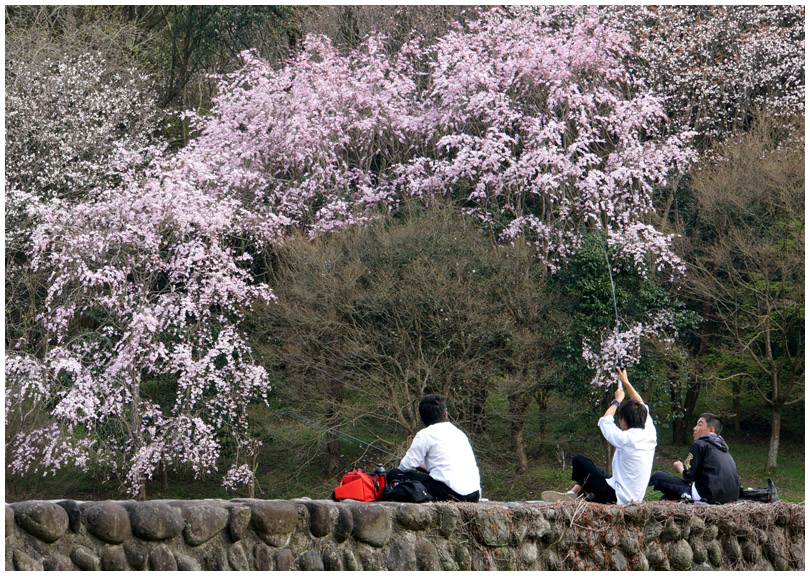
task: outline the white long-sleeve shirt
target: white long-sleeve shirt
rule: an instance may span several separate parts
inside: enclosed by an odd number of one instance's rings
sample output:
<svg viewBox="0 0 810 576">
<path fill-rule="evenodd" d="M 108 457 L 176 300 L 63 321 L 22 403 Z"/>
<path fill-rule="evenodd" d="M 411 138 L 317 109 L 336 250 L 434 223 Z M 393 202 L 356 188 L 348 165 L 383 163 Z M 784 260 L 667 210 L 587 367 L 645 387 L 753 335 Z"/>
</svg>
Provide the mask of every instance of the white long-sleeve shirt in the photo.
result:
<svg viewBox="0 0 810 576">
<path fill-rule="evenodd" d="M 443 482 L 457 493 L 464 496 L 480 490 L 480 476 L 471 445 L 465 433 L 449 422 L 441 422 L 429 426 L 419 431 L 401 462 L 399 468 L 404 471 L 414 470 L 418 465 L 425 469 L 433 479 Z"/>
<path fill-rule="evenodd" d="M 618 504 L 622 505 L 632 502 L 642 502 L 649 482 L 652 469 L 655 450 L 657 443 L 657 433 L 649 412 L 649 407 L 644 405 L 647 410 L 647 416 L 644 429 L 633 428 L 623 431 L 615 423 L 613 416 L 604 416 L 599 420 L 598 425 L 605 439 L 616 448 L 612 462 L 612 477 L 605 480 L 615 490 Z"/>
</svg>

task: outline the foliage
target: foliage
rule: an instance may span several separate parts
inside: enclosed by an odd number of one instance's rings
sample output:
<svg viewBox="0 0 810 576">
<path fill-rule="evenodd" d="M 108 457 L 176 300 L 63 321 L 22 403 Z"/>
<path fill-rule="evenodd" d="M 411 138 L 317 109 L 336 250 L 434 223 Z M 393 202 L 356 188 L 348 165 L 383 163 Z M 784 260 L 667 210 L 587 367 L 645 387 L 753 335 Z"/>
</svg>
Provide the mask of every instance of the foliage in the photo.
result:
<svg viewBox="0 0 810 576">
<path fill-rule="evenodd" d="M 277 386 L 275 395 L 287 405 L 309 407 L 311 417 L 313 407 L 331 407 L 330 426 L 355 421 L 372 436 L 387 430 L 403 430 L 410 436 L 422 426 L 415 406 L 425 393 L 443 393 L 449 398 L 455 419 L 468 429 L 477 425 L 479 402 L 485 400 L 490 381 L 510 372 L 516 377 L 538 377 L 545 359 L 543 341 L 549 337 L 538 329 L 542 319 L 555 317 L 550 296 L 544 291 L 543 268 L 527 250 L 510 247 L 495 248 L 470 220 L 449 209 L 434 207 L 423 214 L 419 210 L 363 228 L 348 229 L 313 241 L 289 240 L 280 248 L 272 284 L 279 299 L 254 319 L 256 337 L 269 341 L 259 346 L 275 366 L 273 372 L 286 386 Z M 361 413 L 354 413 L 358 398 L 363 398 Z M 520 372 L 525 365 L 533 370 Z"/>
<path fill-rule="evenodd" d="M 148 44 L 144 57 L 159 79 L 161 103 L 183 109 L 205 103 L 214 90 L 204 77 L 211 74 L 226 72 L 235 64 L 241 51 L 250 48 L 262 49 L 268 56 L 285 57 L 289 48 L 294 46 L 300 36 L 296 7 L 287 6 L 190 5 L 170 6 L 134 6 L 113 8 L 120 18 L 135 24 L 141 37 L 156 39 Z"/>
<path fill-rule="evenodd" d="M 805 335 L 804 330 L 804 144 L 780 139 L 781 130 L 765 119 L 749 133 L 726 143 L 716 164 L 695 176 L 695 188 L 700 206 L 696 228 L 701 238 L 693 247 L 689 263 L 691 272 L 688 288 L 695 297 L 711 304 L 722 330 L 719 334 L 728 352 L 747 358 L 765 378 L 763 382 L 749 372 L 765 402 L 772 407 L 772 433 L 768 467 L 775 468 L 779 441 L 780 414 L 783 406 L 801 399 L 794 396 L 800 392 L 804 378 Z"/>
<path fill-rule="evenodd" d="M 553 271 L 579 249 L 583 234 L 590 229 L 604 230 L 615 252 L 632 257 L 641 278 L 656 273 L 678 277 L 683 266 L 669 248 L 670 238 L 652 227 L 654 190 L 674 171 L 682 170 L 691 157 L 683 135 L 663 137 L 661 129 L 665 114 L 661 102 L 641 88 L 623 64 L 630 51 L 629 39 L 606 26 L 593 11 L 572 24 L 541 8 L 510 13 L 493 10 L 479 22 L 446 34 L 430 47 L 413 40 L 389 55 L 383 37 L 372 35 L 357 48 L 343 55 L 323 37 L 307 37 L 298 55 L 280 70 L 251 53 L 245 53 L 245 68 L 224 77 L 210 116 L 191 116 L 200 135 L 182 153 L 199 183 L 245 199 L 256 211 L 256 224 L 270 242 L 282 236 L 287 229 L 300 227 L 315 236 L 339 227 L 368 222 L 380 213 L 396 209 L 402 197 L 415 197 L 429 203 L 434 196 L 449 196 L 476 215 L 504 240 L 510 241 L 525 233 L 534 242 L 539 259 Z"/>
<path fill-rule="evenodd" d="M 329 5 L 321 6 L 302 17 L 302 28 L 307 34 L 326 36 L 342 50 L 350 50 L 359 47 L 369 34 L 380 34 L 386 38 L 387 51 L 396 51 L 415 36 L 422 38 L 427 44 L 431 44 L 456 23 L 477 19 L 482 8 L 473 6 L 443 5 L 378 5 Z"/>
</svg>

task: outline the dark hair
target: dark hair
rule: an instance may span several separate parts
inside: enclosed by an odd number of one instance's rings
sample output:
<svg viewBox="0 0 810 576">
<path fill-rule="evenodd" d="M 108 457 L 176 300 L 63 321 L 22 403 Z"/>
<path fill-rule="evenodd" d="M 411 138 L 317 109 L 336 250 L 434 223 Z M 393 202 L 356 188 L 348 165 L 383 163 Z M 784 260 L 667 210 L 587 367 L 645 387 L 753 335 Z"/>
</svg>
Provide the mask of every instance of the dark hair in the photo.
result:
<svg viewBox="0 0 810 576">
<path fill-rule="evenodd" d="M 704 413 L 699 415 L 699 419 L 702 418 L 706 421 L 708 427 L 713 427 L 716 434 L 720 434 L 722 430 L 722 423 L 720 419 L 717 415 L 710 413 Z"/>
<path fill-rule="evenodd" d="M 427 426 L 447 420 L 446 413 L 447 409 L 445 399 L 442 395 L 432 394 L 422 398 L 418 406 L 419 413 L 423 423 Z"/>
<path fill-rule="evenodd" d="M 620 419 L 625 421 L 627 429 L 636 428 L 644 429 L 648 413 L 647 408 L 641 403 L 634 400 L 629 400 L 620 406 L 618 413 Z"/>
</svg>

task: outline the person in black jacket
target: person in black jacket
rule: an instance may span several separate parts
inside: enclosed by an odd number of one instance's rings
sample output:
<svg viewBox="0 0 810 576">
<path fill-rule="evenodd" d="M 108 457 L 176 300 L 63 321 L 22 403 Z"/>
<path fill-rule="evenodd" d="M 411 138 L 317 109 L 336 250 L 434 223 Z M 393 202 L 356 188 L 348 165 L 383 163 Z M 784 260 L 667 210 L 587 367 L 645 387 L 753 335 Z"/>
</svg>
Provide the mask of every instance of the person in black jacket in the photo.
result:
<svg viewBox="0 0 810 576">
<path fill-rule="evenodd" d="M 683 478 L 679 478 L 665 472 L 657 471 L 652 474 L 649 484 L 664 494 L 664 499 L 681 500 L 684 494 L 693 500 L 714 504 L 722 504 L 735 501 L 739 498 L 740 488 L 736 465 L 723 438 L 719 434 L 722 429 L 722 423 L 716 415 L 709 413 L 700 414 L 697 424 L 693 429 L 694 442 L 685 461 L 673 463 L 673 467 Z"/>
</svg>

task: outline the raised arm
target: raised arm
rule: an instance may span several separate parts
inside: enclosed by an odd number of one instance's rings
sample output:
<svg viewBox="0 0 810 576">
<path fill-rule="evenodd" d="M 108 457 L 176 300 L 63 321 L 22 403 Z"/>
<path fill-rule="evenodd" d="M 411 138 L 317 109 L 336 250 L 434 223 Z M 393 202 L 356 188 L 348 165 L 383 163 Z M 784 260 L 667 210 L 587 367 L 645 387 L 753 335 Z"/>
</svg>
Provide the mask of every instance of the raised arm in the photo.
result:
<svg viewBox="0 0 810 576">
<path fill-rule="evenodd" d="M 617 370 L 620 380 L 626 389 L 627 390 L 627 394 L 631 400 L 634 400 L 643 403 L 643 400 L 637 392 L 630 383 L 627 377 L 626 369 L 621 367 L 617 367 Z"/>
</svg>

